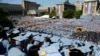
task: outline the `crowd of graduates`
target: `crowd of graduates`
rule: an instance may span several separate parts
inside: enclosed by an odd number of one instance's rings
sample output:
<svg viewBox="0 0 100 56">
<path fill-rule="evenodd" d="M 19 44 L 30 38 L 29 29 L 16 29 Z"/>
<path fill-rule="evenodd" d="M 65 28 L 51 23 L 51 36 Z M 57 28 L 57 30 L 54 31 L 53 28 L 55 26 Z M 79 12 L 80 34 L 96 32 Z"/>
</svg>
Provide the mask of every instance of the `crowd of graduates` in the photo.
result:
<svg viewBox="0 0 100 56">
<path fill-rule="evenodd" d="M 78 39 L 83 40 L 84 38 L 84 41 L 91 41 L 97 44 L 99 44 L 100 40 L 100 32 L 89 31 L 85 31 L 83 32 L 73 33 L 72 36 L 74 36 L 74 39 Z"/>
<path fill-rule="evenodd" d="M 56 39 L 57 41 L 57 38 L 53 39 L 54 41 L 52 41 L 52 39 L 53 38 L 45 37 L 46 38 L 42 41 L 36 41 L 36 38 L 35 40 L 34 35 L 30 34 L 28 34 L 27 38 L 23 39 L 22 40 L 17 38 L 18 37 L 20 36 L 18 35 L 22 35 L 23 37 L 21 38 L 24 38 L 24 35 L 25 35 L 27 31 L 23 30 L 25 31 L 21 32 L 20 29 L 14 30 L 8 30 L 1 27 L 0 28 L 0 55 L 10 56 L 85 56 L 90 55 L 88 56 L 93 56 L 94 50 L 94 46 L 90 45 L 88 49 L 90 49 L 90 51 L 84 53 L 84 52 L 81 51 L 83 50 L 78 49 L 77 50 L 73 44 L 63 45 L 58 45 L 57 47 L 57 43 L 58 43 L 62 44 L 60 43 L 62 42 L 58 41 L 59 42 L 55 41 Z M 80 46 L 85 46 L 85 43 L 76 43 L 78 42 L 74 43 L 77 45 L 75 46 L 82 47 Z M 43 55 L 42 51 L 43 53 L 43 49 L 45 49 L 48 51 L 45 51 L 44 55 Z M 52 33 L 50 37 L 53 37 Z M 66 43 L 70 41 L 65 40 L 67 41 Z M 38 35 L 41 36 L 41 35 L 42 34 Z M 45 32 L 40 32 L 43 33 Z M 60 40 L 60 38 L 58 39 L 59 40 Z M 66 37 L 65 39 L 67 39 Z M 59 46 L 61 47 L 58 47 Z"/>
</svg>

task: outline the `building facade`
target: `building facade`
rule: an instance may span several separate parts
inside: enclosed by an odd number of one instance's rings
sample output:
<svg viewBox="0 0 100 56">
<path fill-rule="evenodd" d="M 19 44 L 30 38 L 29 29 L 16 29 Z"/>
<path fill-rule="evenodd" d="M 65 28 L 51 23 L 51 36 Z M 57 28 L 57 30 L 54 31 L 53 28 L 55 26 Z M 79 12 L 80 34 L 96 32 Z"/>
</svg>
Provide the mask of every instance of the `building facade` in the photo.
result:
<svg viewBox="0 0 100 56">
<path fill-rule="evenodd" d="M 58 18 L 63 18 L 63 14 L 64 8 L 64 4 L 57 4 L 56 9 L 56 15 L 60 17 Z"/>
<path fill-rule="evenodd" d="M 77 1 L 74 3 L 76 11 L 84 9 L 83 8 L 83 3 L 81 2 Z"/>
<path fill-rule="evenodd" d="M 100 5 L 99 0 L 85 0 L 85 2 L 83 4 L 83 15 L 100 15 Z"/>
<path fill-rule="evenodd" d="M 40 5 L 34 2 L 27 1 L 23 0 L 22 5 L 20 4 L 12 4 L 4 3 L 0 3 L 0 7 L 2 8 L 9 13 L 9 16 L 20 16 L 31 15 L 35 15 L 37 12 L 38 8 Z"/>
<path fill-rule="evenodd" d="M 54 9 L 56 12 L 56 6 L 51 6 L 53 7 L 48 7 L 48 12 L 51 13 Z"/>
<path fill-rule="evenodd" d="M 0 8 L 2 8 L 9 13 L 9 16 L 19 16 L 23 15 L 23 10 L 21 6 L 16 4 L 10 4 L 4 3 L 0 3 Z"/>
<path fill-rule="evenodd" d="M 69 0 L 66 0 L 64 3 L 64 10 L 75 10 L 75 5 L 70 3 Z"/>
<path fill-rule="evenodd" d="M 67 0 L 63 3 L 61 3 L 57 4 L 56 9 L 56 14 L 59 18 L 63 18 L 63 14 L 64 10 L 75 10 L 75 8 L 74 4 L 69 3 L 69 0 Z"/>
<path fill-rule="evenodd" d="M 40 5 L 41 4 L 38 4 L 35 2 L 26 1 L 24 0 L 22 4 L 23 4 L 23 9 L 28 12 L 25 13 L 28 15 L 33 15 L 33 16 L 37 14 L 38 9 Z"/>
</svg>

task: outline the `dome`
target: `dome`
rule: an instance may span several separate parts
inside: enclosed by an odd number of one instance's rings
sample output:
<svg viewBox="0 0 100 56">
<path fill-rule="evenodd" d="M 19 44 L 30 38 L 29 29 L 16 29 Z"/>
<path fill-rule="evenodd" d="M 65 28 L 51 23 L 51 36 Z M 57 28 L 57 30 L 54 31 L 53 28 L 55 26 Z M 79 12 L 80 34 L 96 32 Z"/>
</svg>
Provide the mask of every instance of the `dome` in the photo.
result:
<svg viewBox="0 0 100 56">
<path fill-rule="evenodd" d="M 94 1 L 99 1 L 97 0 L 85 0 L 85 2 Z"/>
</svg>

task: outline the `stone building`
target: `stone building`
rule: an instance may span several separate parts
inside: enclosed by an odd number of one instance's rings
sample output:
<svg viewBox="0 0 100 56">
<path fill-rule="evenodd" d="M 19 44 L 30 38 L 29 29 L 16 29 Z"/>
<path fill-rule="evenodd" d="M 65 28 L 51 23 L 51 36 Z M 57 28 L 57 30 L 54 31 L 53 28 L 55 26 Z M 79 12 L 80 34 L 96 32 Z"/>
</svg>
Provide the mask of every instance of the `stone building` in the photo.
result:
<svg viewBox="0 0 100 56">
<path fill-rule="evenodd" d="M 70 3 L 69 0 L 66 0 L 64 3 L 64 10 L 69 10 L 67 9 L 71 10 L 75 10 L 75 5 Z"/>
<path fill-rule="evenodd" d="M 48 12 L 51 13 L 54 9 L 56 12 L 56 6 L 51 6 L 53 7 L 48 7 Z"/>
<path fill-rule="evenodd" d="M 83 4 L 83 15 L 100 15 L 100 4 L 99 0 L 85 0 Z"/>
<path fill-rule="evenodd" d="M 10 4 L 4 3 L 0 3 L 0 7 L 2 8 L 9 13 L 9 16 L 18 16 L 21 15 L 19 16 L 23 15 L 23 10 L 21 6 L 17 4 Z"/>
<path fill-rule="evenodd" d="M 78 10 L 82 10 L 83 6 L 83 3 L 79 1 L 77 1 L 73 4 L 75 5 L 75 9 Z"/>
<path fill-rule="evenodd" d="M 23 0 L 22 5 L 20 4 L 12 4 L 4 3 L 0 3 L 0 7 L 2 8 L 9 13 L 9 16 L 19 16 L 32 15 L 36 15 L 38 8 L 40 5 L 34 2 L 27 1 Z"/>
<path fill-rule="evenodd" d="M 64 8 L 64 4 L 61 3 L 62 4 L 58 3 L 60 4 L 57 4 L 56 11 L 56 15 L 60 17 L 58 18 L 63 18 L 63 14 Z"/>
<path fill-rule="evenodd" d="M 61 3 L 57 4 L 56 9 L 56 15 L 60 17 L 58 18 L 63 18 L 63 14 L 64 10 L 75 10 L 75 8 L 74 4 L 69 3 L 69 0 L 67 0 L 63 3 Z"/>
<path fill-rule="evenodd" d="M 24 10 L 28 12 L 25 13 L 28 15 L 36 15 L 39 7 L 41 5 L 39 4 L 38 4 L 35 2 L 26 1 L 24 0 L 22 4 Z"/>
<path fill-rule="evenodd" d="M 48 12 L 48 7 L 41 6 L 41 8 L 40 6 L 38 10 L 40 10 L 37 12 Z"/>
</svg>

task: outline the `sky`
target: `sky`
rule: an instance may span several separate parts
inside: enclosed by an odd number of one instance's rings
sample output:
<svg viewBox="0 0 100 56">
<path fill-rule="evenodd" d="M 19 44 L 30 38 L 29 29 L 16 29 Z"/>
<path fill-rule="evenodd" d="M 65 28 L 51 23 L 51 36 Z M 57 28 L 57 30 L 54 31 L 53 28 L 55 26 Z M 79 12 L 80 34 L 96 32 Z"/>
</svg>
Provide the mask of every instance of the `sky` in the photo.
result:
<svg viewBox="0 0 100 56">
<path fill-rule="evenodd" d="M 66 0 L 30 0 L 28 1 L 37 2 L 39 4 L 41 4 L 43 6 L 52 6 L 58 3 L 62 3 Z M 0 0 L 0 2 L 13 4 L 21 4 L 22 2 L 22 0 Z M 70 3 L 72 3 L 76 1 L 79 1 L 77 0 L 69 0 Z M 83 2 L 83 0 L 78 0 L 81 2 Z"/>
</svg>

